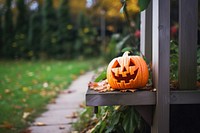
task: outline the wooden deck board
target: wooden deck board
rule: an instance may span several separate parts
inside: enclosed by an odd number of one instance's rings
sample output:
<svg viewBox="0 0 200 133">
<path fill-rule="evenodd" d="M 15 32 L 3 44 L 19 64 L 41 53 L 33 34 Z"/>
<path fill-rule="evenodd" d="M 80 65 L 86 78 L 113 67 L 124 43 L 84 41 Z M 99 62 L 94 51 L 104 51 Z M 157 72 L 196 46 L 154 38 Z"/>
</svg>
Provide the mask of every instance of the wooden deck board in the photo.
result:
<svg viewBox="0 0 200 133">
<path fill-rule="evenodd" d="M 86 105 L 89 106 L 104 106 L 123 105 L 155 105 L 156 103 L 156 92 L 148 91 L 138 91 L 133 93 L 131 92 L 122 92 L 118 91 L 106 92 L 99 92 L 89 89 L 88 88 L 86 95 Z M 187 91 L 170 91 L 170 104 L 200 104 L 200 90 L 189 90 Z"/>
</svg>

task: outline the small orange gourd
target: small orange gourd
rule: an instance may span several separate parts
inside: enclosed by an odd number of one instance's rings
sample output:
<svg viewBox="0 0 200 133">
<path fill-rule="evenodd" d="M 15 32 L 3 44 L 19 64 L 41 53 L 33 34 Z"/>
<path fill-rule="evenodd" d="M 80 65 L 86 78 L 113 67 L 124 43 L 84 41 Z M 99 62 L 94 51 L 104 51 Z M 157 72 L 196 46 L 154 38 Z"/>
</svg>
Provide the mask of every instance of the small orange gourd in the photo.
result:
<svg viewBox="0 0 200 133">
<path fill-rule="evenodd" d="M 132 89 L 141 88 L 145 86 L 147 84 L 149 76 L 148 68 L 146 63 L 142 57 L 138 56 L 128 56 L 129 52 L 128 51 L 124 53 L 122 57 L 118 57 L 113 59 L 109 64 L 107 68 L 107 78 L 108 82 L 113 89 L 120 89 L 118 90 L 127 89 Z"/>
</svg>

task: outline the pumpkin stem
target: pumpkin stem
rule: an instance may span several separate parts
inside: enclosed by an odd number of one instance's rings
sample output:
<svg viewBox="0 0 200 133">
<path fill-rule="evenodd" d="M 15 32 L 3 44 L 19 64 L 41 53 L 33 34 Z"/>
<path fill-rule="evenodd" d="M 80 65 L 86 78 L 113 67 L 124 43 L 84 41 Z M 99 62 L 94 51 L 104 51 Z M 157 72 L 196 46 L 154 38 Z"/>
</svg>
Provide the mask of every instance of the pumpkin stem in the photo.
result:
<svg viewBox="0 0 200 133">
<path fill-rule="evenodd" d="M 124 51 L 123 57 L 128 56 L 128 54 L 131 52 L 127 51 L 125 53 Z"/>
</svg>

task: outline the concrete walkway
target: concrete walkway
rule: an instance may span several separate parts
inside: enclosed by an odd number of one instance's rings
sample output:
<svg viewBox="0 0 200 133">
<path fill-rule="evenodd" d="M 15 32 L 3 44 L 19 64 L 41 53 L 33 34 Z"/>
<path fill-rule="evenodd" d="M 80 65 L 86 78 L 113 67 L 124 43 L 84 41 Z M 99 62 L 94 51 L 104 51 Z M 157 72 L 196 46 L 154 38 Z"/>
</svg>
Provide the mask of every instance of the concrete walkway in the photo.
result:
<svg viewBox="0 0 200 133">
<path fill-rule="evenodd" d="M 87 72 L 74 81 L 72 83 L 69 87 L 68 89 L 61 93 L 53 104 L 49 104 L 47 107 L 47 112 L 44 112 L 38 119 L 37 117 L 34 123 L 29 129 L 31 130 L 31 133 L 70 133 L 71 131 L 71 125 L 76 119 L 71 118 L 70 115 L 71 117 L 75 111 L 76 113 L 79 109 L 80 111 L 80 104 L 82 104 L 85 100 L 85 94 L 87 89 L 88 83 L 91 79 L 94 74 L 94 72 Z"/>
</svg>

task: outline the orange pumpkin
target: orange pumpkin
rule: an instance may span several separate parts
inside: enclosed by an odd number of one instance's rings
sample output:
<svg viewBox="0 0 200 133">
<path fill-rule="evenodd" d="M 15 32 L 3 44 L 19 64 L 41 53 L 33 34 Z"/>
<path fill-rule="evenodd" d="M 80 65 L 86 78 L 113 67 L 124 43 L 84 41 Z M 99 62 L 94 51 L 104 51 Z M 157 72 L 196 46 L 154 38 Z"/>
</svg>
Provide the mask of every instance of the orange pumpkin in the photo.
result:
<svg viewBox="0 0 200 133">
<path fill-rule="evenodd" d="M 149 75 L 148 68 L 146 63 L 142 57 L 138 56 L 128 56 L 129 52 L 128 51 L 124 53 L 122 57 L 118 57 L 113 59 L 109 64 L 107 70 L 107 78 L 108 82 L 113 89 L 120 89 L 118 90 L 125 89 L 134 89 L 143 87 L 147 84 Z"/>
</svg>

